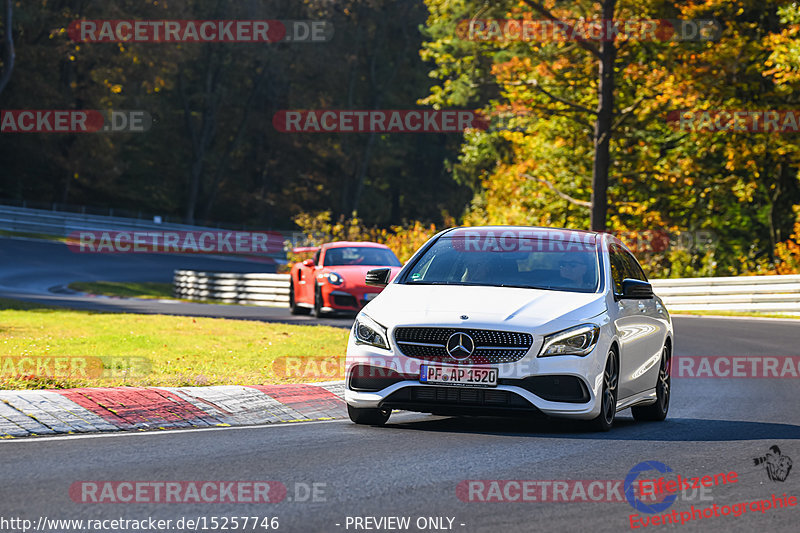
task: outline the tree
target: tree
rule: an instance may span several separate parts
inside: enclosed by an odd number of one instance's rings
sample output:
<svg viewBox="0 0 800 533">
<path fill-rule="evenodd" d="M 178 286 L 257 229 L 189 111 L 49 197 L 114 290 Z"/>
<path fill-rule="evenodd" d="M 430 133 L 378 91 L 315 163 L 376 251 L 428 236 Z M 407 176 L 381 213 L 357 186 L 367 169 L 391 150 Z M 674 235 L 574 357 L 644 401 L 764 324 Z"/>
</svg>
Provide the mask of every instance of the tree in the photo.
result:
<svg viewBox="0 0 800 533">
<path fill-rule="evenodd" d="M 578 2 L 567 8 L 554 1 L 542 2 L 531 0 L 499 2 L 490 8 L 478 1 L 460 2 L 455 7 L 444 0 L 428 0 L 431 11 L 429 28 L 433 37 L 438 39 L 427 43 L 424 57 L 436 60 L 440 66 L 433 74 L 448 81 L 445 87 L 434 87 L 433 94 L 426 102 L 441 104 L 465 104 L 470 95 L 463 93 L 464 86 L 477 85 L 487 81 L 484 70 L 453 69 L 443 60 L 455 58 L 450 52 L 462 52 L 446 32 L 460 22 L 453 17 L 471 13 L 480 13 L 482 18 L 494 15 L 501 20 L 507 17 L 533 22 L 534 15 L 559 28 L 567 35 L 577 35 L 573 43 L 504 43 L 502 35 L 499 43 L 488 39 L 475 45 L 476 54 L 487 55 L 487 49 L 501 57 L 506 57 L 505 50 L 530 58 L 532 63 L 567 59 L 574 64 L 595 64 L 586 85 L 595 92 L 593 99 L 576 91 L 577 87 L 557 83 L 551 86 L 532 76 L 526 76 L 516 82 L 528 85 L 537 92 L 541 113 L 565 115 L 569 113 L 585 115 L 592 124 L 592 154 L 590 226 L 595 231 L 605 231 L 607 222 L 609 173 L 611 166 L 610 150 L 614 125 L 625 113 L 615 107 L 615 73 L 618 68 L 616 36 L 610 31 L 610 38 L 595 41 L 581 37 L 581 31 L 575 28 L 575 20 L 591 12 L 594 3 Z M 601 24 L 616 19 L 616 0 L 601 0 L 596 14 Z M 551 189 L 557 190 L 556 185 L 544 180 Z M 527 6 L 529 10 L 521 9 L 520 4 Z"/>
<path fill-rule="evenodd" d="M 577 41 L 584 50 L 596 57 L 598 62 L 597 107 L 593 140 L 594 151 L 593 160 L 590 228 L 595 231 L 605 231 L 608 208 L 607 192 L 610 166 L 610 146 L 613 122 L 616 114 L 614 105 L 615 89 L 615 62 L 617 53 L 614 35 L 596 45 L 584 40 Z M 601 21 L 611 21 L 615 19 L 616 0 L 600 0 Z M 555 15 L 540 2 L 524 0 L 535 11 L 549 20 L 569 26 L 567 22 L 558 20 Z"/>
<path fill-rule="evenodd" d="M 722 31 L 714 41 L 643 40 L 620 35 L 616 41 L 613 119 L 609 141 L 608 229 L 626 234 L 648 229 L 693 237 L 699 232 L 714 234 L 721 245 L 713 249 L 692 241 L 686 251 L 677 246 L 645 257 L 651 272 L 703 274 L 749 272 L 770 261 L 773 245 L 791 232 L 794 219 L 791 206 L 800 202 L 797 175 L 799 149 L 796 135 L 725 132 L 685 131 L 666 121 L 669 111 L 715 109 L 796 109 L 795 87 L 777 88 L 770 76 L 764 74 L 770 36 L 793 31 L 782 26 L 776 12 L 787 1 L 707 0 L 688 2 L 627 1 L 616 4 L 618 20 L 718 19 Z M 427 0 L 431 11 L 423 57 L 434 62 L 432 75 L 442 81 L 425 101 L 434 105 L 481 106 L 487 116 L 497 118 L 498 128 L 468 133 L 455 173 L 476 192 L 465 222 L 477 224 L 523 224 L 597 228 L 587 204 L 591 194 L 597 195 L 599 86 L 598 62 L 579 41 L 523 42 L 501 38 L 489 25 L 474 39 L 457 38 L 459 21 L 469 20 L 542 18 L 542 11 L 532 9 L 529 1 L 507 1 L 488 6 L 480 2 Z M 586 3 L 541 2 L 561 21 L 576 20 L 598 4 Z M 784 44 L 791 54 L 794 33 L 787 33 Z M 595 10 L 594 21 L 604 16 Z"/>
</svg>

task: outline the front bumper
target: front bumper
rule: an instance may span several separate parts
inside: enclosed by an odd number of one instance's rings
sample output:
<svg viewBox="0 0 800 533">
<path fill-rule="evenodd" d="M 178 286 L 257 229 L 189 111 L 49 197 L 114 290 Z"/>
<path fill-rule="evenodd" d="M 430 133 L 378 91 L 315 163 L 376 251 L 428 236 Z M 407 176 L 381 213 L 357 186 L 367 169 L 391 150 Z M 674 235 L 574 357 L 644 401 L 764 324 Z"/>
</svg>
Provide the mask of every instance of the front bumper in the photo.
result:
<svg viewBox="0 0 800 533">
<path fill-rule="evenodd" d="M 336 289 L 323 290 L 323 305 L 326 311 L 359 311 L 373 298 L 377 296 L 378 292 L 371 290 L 347 289 L 347 290 L 335 288 Z"/>
<path fill-rule="evenodd" d="M 390 334 L 391 351 L 355 343 L 351 334 L 347 352 L 345 401 L 351 406 L 361 408 L 389 408 L 440 414 L 505 415 L 544 415 L 582 419 L 593 419 L 599 414 L 603 372 L 609 341 L 602 336 L 592 353 L 584 357 L 568 356 L 536 358 L 543 339 L 537 335 L 528 353 L 520 361 L 477 366 L 498 368 L 498 385 L 494 387 L 470 387 L 424 384 L 419 381 L 420 365 L 433 362 L 401 355 Z M 377 371 L 381 376 L 379 380 L 361 379 L 365 375 L 374 375 Z"/>
</svg>

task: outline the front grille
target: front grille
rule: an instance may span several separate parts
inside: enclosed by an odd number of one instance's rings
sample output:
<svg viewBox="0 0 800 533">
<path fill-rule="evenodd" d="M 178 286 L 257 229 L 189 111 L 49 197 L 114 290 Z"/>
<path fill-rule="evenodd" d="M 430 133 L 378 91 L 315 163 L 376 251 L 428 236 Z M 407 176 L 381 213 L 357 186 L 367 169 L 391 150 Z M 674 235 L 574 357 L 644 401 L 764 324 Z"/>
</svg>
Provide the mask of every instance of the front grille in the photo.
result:
<svg viewBox="0 0 800 533">
<path fill-rule="evenodd" d="M 355 297 L 351 295 L 347 294 L 332 293 L 332 301 L 335 306 L 342 307 L 349 307 L 358 308 L 359 306 Z"/>
<path fill-rule="evenodd" d="M 435 410 L 437 406 L 443 407 L 450 406 L 468 406 L 507 409 L 532 409 L 533 405 L 519 395 L 509 391 L 451 387 L 420 386 L 418 387 L 405 387 L 388 396 L 384 401 L 383 405 L 412 408 L 419 405 L 425 405 Z"/>
<path fill-rule="evenodd" d="M 524 357 L 532 345 L 533 338 L 532 334 L 515 332 L 490 330 L 428 327 L 400 327 L 395 330 L 395 340 L 401 352 L 408 357 L 446 363 L 473 364 L 487 364 L 508 363 L 517 361 Z M 475 344 L 475 350 L 469 358 L 457 361 L 446 352 L 446 344 L 451 335 L 458 332 L 467 334 L 472 338 Z"/>
</svg>

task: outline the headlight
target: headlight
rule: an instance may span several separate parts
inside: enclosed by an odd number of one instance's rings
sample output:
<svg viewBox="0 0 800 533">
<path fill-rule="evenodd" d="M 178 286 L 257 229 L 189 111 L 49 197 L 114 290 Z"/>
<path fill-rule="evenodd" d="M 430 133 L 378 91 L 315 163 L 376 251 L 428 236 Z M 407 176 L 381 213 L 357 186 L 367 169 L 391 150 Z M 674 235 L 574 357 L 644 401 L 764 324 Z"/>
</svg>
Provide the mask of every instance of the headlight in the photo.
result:
<svg viewBox="0 0 800 533">
<path fill-rule="evenodd" d="M 387 332 L 385 328 L 366 315 L 361 312 L 356 318 L 353 328 L 353 332 L 356 344 L 365 344 L 370 345 L 384 349 L 389 349 L 389 345 L 387 339 Z"/>
<path fill-rule="evenodd" d="M 326 275 L 328 282 L 334 285 L 339 286 L 337 285 L 342 285 L 344 281 L 344 278 L 339 274 L 335 272 L 331 272 Z"/>
<path fill-rule="evenodd" d="M 599 326 L 592 324 L 583 324 L 545 337 L 543 346 L 538 357 L 565 355 L 571 355 L 584 356 L 590 353 L 597 343 L 599 336 Z"/>
</svg>

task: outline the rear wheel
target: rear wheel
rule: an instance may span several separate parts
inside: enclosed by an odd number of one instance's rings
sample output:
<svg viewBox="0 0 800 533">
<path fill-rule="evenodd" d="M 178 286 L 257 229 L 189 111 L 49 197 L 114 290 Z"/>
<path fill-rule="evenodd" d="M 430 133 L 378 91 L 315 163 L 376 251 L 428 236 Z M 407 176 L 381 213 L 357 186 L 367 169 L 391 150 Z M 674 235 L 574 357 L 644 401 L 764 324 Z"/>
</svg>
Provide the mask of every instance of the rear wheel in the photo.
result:
<svg viewBox="0 0 800 533">
<path fill-rule="evenodd" d="M 595 419 L 591 420 L 592 427 L 597 431 L 609 431 L 613 424 L 616 414 L 616 410 L 619 376 L 619 363 L 617 355 L 613 350 L 610 350 L 607 357 L 603 380 L 603 386 L 600 399 L 601 403 L 601 409 L 600 413 Z"/>
<path fill-rule="evenodd" d="M 292 280 L 290 283 L 290 291 L 289 296 L 290 300 L 289 305 L 291 314 L 296 315 L 305 315 L 309 314 L 310 310 L 309 308 L 300 306 L 297 305 L 295 293 L 295 288 Z"/>
<path fill-rule="evenodd" d="M 662 351 L 662 355 L 658 378 L 656 385 L 656 394 L 657 398 L 656 402 L 650 405 L 642 406 L 636 406 L 631 409 L 634 419 L 638 421 L 661 421 L 665 419 L 668 414 L 671 391 L 671 352 L 670 347 L 665 345 Z"/>
<path fill-rule="evenodd" d="M 357 408 L 348 404 L 347 408 L 349 417 L 353 423 L 364 425 L 384 425 L 388 420 L 391 414 L 391 409 L 369 408 Z"/>
</svg>

